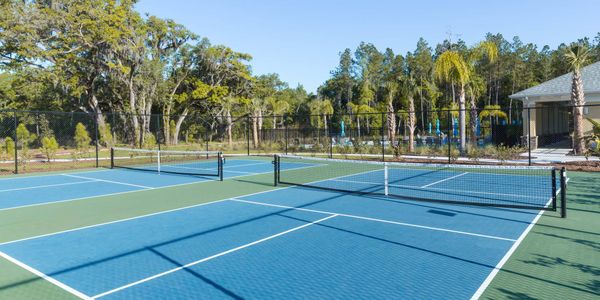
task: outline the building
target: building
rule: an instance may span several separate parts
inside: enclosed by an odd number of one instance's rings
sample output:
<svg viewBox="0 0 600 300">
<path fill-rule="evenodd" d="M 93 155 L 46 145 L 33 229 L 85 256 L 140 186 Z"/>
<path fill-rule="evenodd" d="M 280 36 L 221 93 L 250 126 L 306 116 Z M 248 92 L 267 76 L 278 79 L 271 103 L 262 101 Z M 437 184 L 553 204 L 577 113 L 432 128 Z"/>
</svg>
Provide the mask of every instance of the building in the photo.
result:
<svg viewBox="0 0 600 300">
<path fill-rule="evenodd" d="M 529 132 L 531 137 L 531 145 L 533 149 L 546 146 L 571 148 L 573 127 L 572 110 L 570 100 L 572 73 L 568 73 L 509 96 L 511 98 L 523 102 L 523 139 L 525 143 Z M 584 117 L 600 121 L 600 61 L 582 68 L 582 75 L 586 105 L 584 109 Z M 593 126 L 588 122 L 584 120 L 585 135 L 592 133 Z"/>
</svg>

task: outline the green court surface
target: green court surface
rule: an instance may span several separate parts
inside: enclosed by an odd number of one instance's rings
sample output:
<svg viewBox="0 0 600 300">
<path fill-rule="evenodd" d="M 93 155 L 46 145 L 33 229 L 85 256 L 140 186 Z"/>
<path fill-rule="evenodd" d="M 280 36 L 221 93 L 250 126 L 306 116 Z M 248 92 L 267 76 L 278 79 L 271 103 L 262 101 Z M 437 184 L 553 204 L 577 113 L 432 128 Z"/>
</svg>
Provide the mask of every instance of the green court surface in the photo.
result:
<svg viewBox="0 0 600 300">
<path fill-rule="evenodd" d="M 600 249 L 600 196 L 600 173 L 569 172 L 570 181 L 568 191 L 568 215 L 566 219 L 559 218 L 557 212 L 546 212 L 497 274 L 482 296 L 482 299 L 588 299 L 600 297 L 600 257 L 598 253 Z M 96 197 L 79 201 L 65 202 L 0 211 L 0 243 L 149 214 L 275 189 L 273 185 L 273 174 L 266 173 L 227 179 L 223 182 L 207 181 L 186 185 L 139 191 L 117 195 Z M 70 299 L 74 296 L 5 259 L 0 258 L 0 299 Z M 202 193 L 197 193 L 201 185 Z"/>
</svg>

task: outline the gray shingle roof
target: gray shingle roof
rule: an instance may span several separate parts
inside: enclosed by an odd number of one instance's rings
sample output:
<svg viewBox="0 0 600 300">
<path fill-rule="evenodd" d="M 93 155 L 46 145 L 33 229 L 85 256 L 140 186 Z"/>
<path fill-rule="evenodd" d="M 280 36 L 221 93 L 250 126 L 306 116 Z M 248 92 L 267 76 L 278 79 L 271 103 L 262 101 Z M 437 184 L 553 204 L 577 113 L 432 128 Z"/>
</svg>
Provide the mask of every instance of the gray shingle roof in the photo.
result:
<svg viewBox="0 0 600 300">
<path fill-rule="evenodd" d="M 525 97 L 558 95 L 569 95 L 571 90 L 572 73 L 567 73 L 538 85 L 516 93 L 508 97 L 515 99 L 521 99 Z M 582 68 L 582 75 L 584 86 L 584 93 L 596 92 L 600 92 L 600 61 L 599 61 Z"/>
</svg>

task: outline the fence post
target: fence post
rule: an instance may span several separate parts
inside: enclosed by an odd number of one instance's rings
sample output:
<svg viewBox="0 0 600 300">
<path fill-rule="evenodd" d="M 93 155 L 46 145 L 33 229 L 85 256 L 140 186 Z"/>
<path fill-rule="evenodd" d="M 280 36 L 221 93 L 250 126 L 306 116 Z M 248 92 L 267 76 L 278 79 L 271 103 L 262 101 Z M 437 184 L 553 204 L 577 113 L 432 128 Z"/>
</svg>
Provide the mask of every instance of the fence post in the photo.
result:
<svg viewBox="0 0 600 300">
<path fill-rule="evenodd" d="M 566 168 L 562 166 L 560 174 L 561 180 L 560 178 L 561 188 L 561 216 L 562 218 L 566 218 L 566 187 L 567 189 L 566 180 L 567 180 L 566 176 Z"/>
<path fill-rule="evenodd" d="M 209 153 L 208 155 L 209 147 L 209 127 L 206 123 L 205 126 L 205 149 L 207 153 L 206 154 L 207 160 L 209 157 Z"/>
<path fill-rule="evenodd" d="M 329 140 L 329 158 L 333 158 L 333 130 L 331 120 L 332 115 L 329 115 L 327 119 L 327 122 L 330 124 L 325 124 L 326 127 L 328 131 L 327 133 L 327 137 Z"/>
<path fill-rule="evenodd" d="M 161 148 L 161 125 L 162 114 L 156 114 L 157 124 L 155 136 L 157 141 L 158 149 L 160 152 Z M 152 119 L 152 114 L 150 116 Z"/>
<path fill-rule="evenodd" d="M 288 132 L 287 115 L 288 114 L 284 114 L 283 118 L 285 119 L 283 120 L 284 126 L 284 130 L 285 148 L 285 153 L 287 156 L 288 152 L 288 141 L 289 137 Z"/>
<path fill-rule="evenodd" d="M 527 119 L 528 125 L 527 123 L 528 132 L 527 136 L 528 152 L 528 165 L 531 166 L 532 164 L 531 145 L 531 108 L 529 107 L 527 107 L 527 113 L 528 117 Z"/>
<path fill-rule="evenodd" d="M 247 137 L 247 155 L 250 156 L 250 142 L 251 126 L 250 122 L 251 122 L 250 116 L 248 113 L 246 117 L 247 121 L 246 123 L 247 129 L 246 133 Z"/>
<path fill-rule="evenodd" d="M 13 112 L 14 120 L 14 145 L 15 143 L 14 150 L 14 162 L 15 174 L 18 174 L 18 141 L 17 130 L 18 124 L 17 115 L 16 111 Z"/>
<path fill-rule="evenodd" d="M 453 122 L 452 118 L 451 111 L 452 110 L 448 109 L 447 114 L 447 133 L 448 153 L 448 164 L 451 164 L 451 149 L 452 141 L 451 135 L 453 134 L 453 130 L 452 126 Z"/>
<path fill-rule="evenodd" d="M 381 123 L 382 121 L 381 128 L 381 138 L 382 156 L 382 161 L 385 162 L 385 122 L 386 117 L 385 119 L 386 114 L 385 113 L 381 113 Z"/>
<path fill-rule="evenodd" d="M 98 125 L 99 119 L 98 112 L 96 111 L 94 115 L 95 135 L 95 154 L 96 168 L 100 167 L 99 166 L 99 123 Z"/>
</svg>

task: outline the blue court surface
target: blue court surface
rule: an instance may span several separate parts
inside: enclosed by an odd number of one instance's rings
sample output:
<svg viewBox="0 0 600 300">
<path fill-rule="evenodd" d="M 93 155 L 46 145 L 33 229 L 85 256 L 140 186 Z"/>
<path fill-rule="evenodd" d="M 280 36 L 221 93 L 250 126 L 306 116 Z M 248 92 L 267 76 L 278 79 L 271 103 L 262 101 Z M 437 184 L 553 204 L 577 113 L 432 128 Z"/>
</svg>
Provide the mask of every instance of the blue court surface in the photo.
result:
<svg viewBox="0 0 600 300">
<path fill-rule="evenodd" d="M 171 174 L 167 173 L 145 172 L 137 170 L 121 169 L 103 169 L 105 170 L 23 177 L 0 178 L 0 211 L 4 210 L 36 205 L 58 202 L 70 201 L 137 191 L 177 186 L 201 182 L 218 180 L 217 176 L 195 176 Z M 272 173 L 274 168 L 270 160 L 228 159 L 224 166 L 224 179 L 254 175 Z M 300 163 L 286 166 L 287 169 L 296 169 L 315 166 L 312 164 L 307 164 Z M 214 163 L 206 162 L 206 167 L 199 170 L 209 170 L 213 168 L 216 173 Z M 191 168 L 183 164 L 168 167 Z M 190 164 L 198 168 L 198 163 Z"/>
<path fill-rule="evenodd" d="M 505 257 L 509 256 L 540 215 L 539 211 L 457 205 L 402 200 L 383 196 L 360 195 L 295 186 L 287 186 L 270 191 L 198 205 L 150 215 L 0 244 L 0 250 L 15 262 L 81 298 L 124 299 L 240 299 L 244 298 L 263 299 L 349 299 L 464 299 L 479 296 Z M 125 190 L 145 189 L 134 185 L 149 185 L 148 179 L 136 176 L 124 185 L 113 184 L 107 181 L 125 181 L 131 173 L 113 170 L 75 174 L 99 180 L 93 186 Z M 31 178 L 19 187 L 26 188 L 35 184 L 85 186 L 88 179 L 57 175 L 45 179 Z M 264 166 L 238 160 L 239 171 L 228 161 L 225 173 L 228 177 L 240 175 L 230 171 L 260 173 Z M 147 188 L 157 188 L 167 183 L 162 179 L 150 184 Z M 174 176 L 170 184 L 185 184 L 185 180 Z M 264 171 L 269 171 L 270 162 L 265 161 Z M 432 183 L 443 179 L 430 177 Z M 449 178 L 455 175 L 437 174 Z M 311 167 L 297 164 L 297 168 Z M 420 181 L 417 186 L 427 185 Z"/>
</svg>

